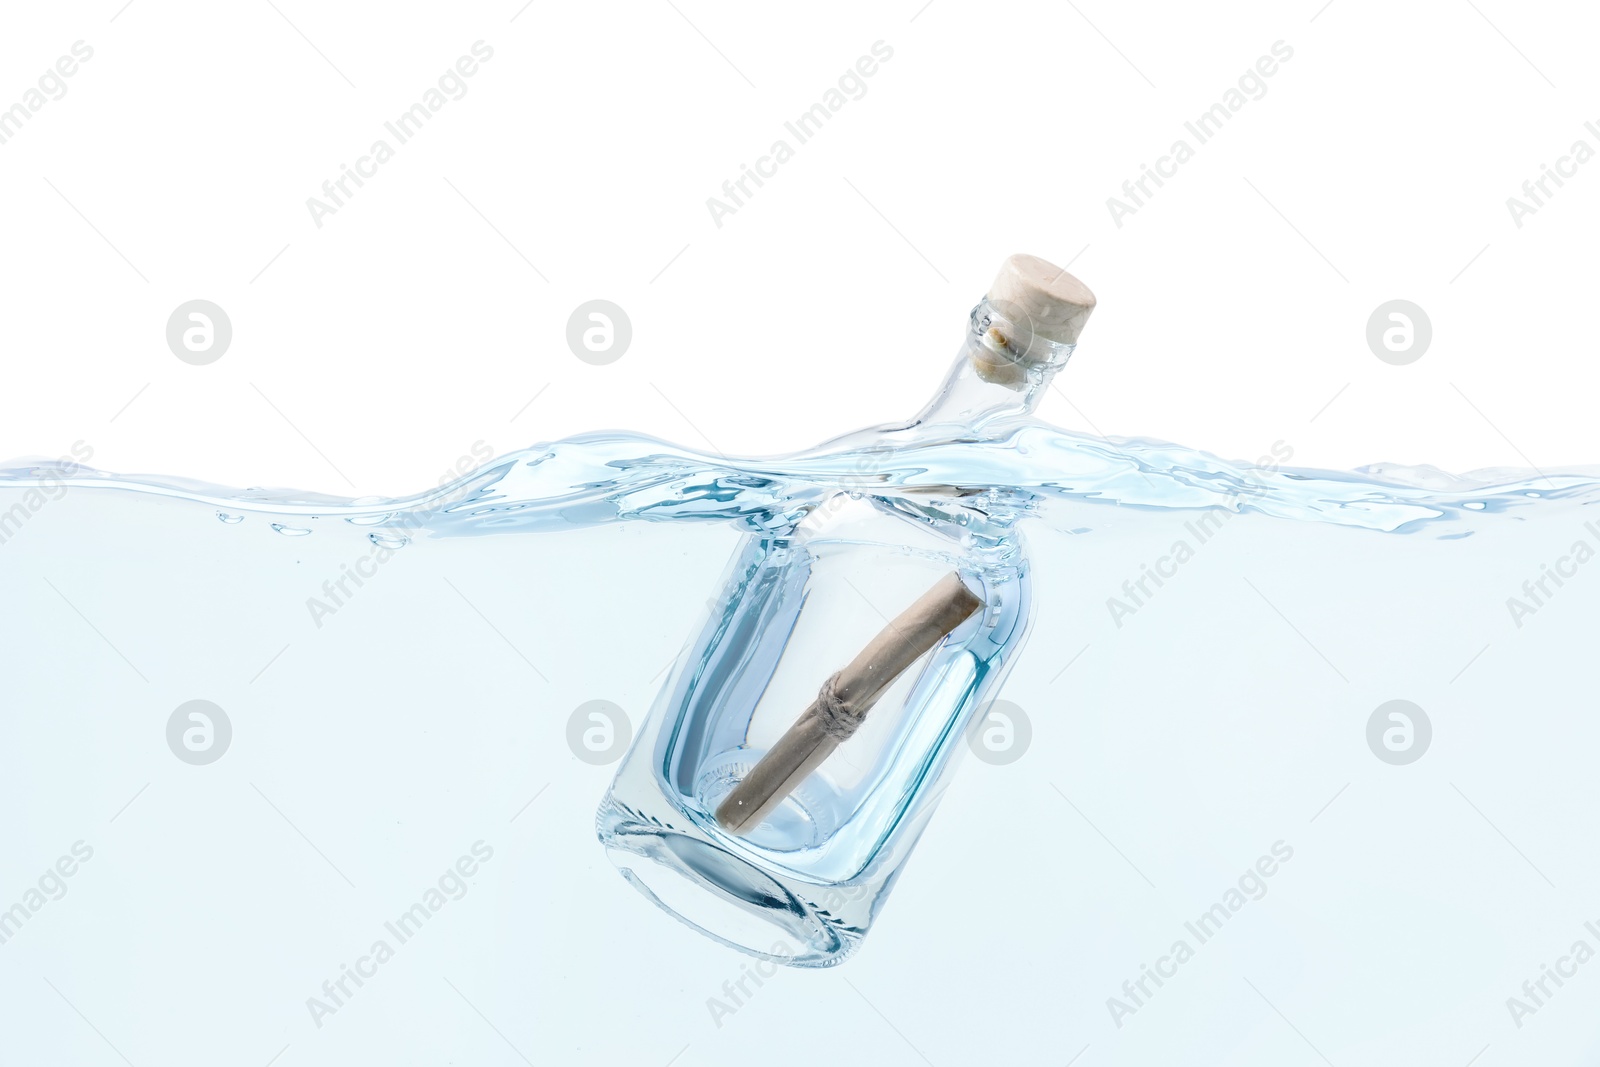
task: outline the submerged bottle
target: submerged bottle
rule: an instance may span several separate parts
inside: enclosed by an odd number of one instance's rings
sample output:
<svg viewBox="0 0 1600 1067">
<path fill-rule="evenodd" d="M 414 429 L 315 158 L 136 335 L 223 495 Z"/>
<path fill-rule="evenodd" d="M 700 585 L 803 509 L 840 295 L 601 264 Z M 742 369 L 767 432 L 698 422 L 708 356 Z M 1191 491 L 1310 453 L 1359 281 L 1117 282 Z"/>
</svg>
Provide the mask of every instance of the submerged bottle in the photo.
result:
<svg viewBox="0 0 1600 1067">
<path fill-rule="evenodd" d="M 876 495 L 871 490 L 899 447 L 1003 436 L 1007 422 L 1026 417 L 1070 354 L 1096 300 L 1076 278 L 1038 258 L 1018 254 L 1007 260 L 986 298 L 972 312 L 967 338 L 938 395 L 914 420 L 841 439 L 858 463 L 849 485 L 780 528 L 750 535 L 736 555 L 702 630 L 681 654 L 597 811 L 597 834 L 624 877 L 667 912 L 726 945 L 765 959 L 796 966 L 825 967 L 842 961 L 865 936 L 934 810 L 983 703 L 993 698 L 1023 641 L 1030 615 L 1030 581 L 1023 541 L 1014 526 L 1026 503 L 1000 492 L 941 486 Z"/>
</svg>

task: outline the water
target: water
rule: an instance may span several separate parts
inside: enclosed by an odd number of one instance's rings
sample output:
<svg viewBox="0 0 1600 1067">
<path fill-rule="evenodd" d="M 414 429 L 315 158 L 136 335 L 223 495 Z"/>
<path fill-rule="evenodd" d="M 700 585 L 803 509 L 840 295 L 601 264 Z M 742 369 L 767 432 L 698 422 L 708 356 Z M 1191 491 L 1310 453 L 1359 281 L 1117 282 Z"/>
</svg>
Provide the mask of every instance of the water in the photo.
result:
<svg viewBox="0 0 1600 1067">
<path fill-rule="evenodd" d="M 1590 499 L 1598 482 L 1592 469 L 1536 473 L 1492 469 L 1458 477 L 1430 467 L 1379 465 L 1348 473 L 1245 465 L 1149 439 L 1097 439 L 1029 421 L 996 439 L 944 441 L 883 451 L 881 444 L 768 459 L 715 457 L 633 434 L 590 434 L 511 453 L 435 490 L 403 498 L 347 498 L 260 488 L 237 491 L 181 479 L 111 475 L 73 464 L 16 464 L 0 470 L 0 487 L 17 491 L 42 486 L 40 506 L 71 488 L 124 490 L 219 510 L 219 521 L 235 524 L 244 512 L 277 517 L 283 533 L 297 532 L 290 520 L 420 528 L 437 537 L 526 528 L 558 531 L 620 521 L 733 520 L 758 531 L 783 525 L 831 493 L 844 489 L 893 499 L 954 486 L 1032 498 L 1047 526 L 1072 533 L 1053 519 L 1065 505 L 1093 502 L 1172 510 L 1219 506 L 1272 517 L 1413 534 L 1463 520 L 1463 512 L 1500 512 L 1542 499 Z"/>
<path fill-rule="evenodd" d="M 468 1056 L 478 1037 L 446 1034 L 439 1012 L 462 1009 L 441 972 L 526 1052 L 582 1047 L 589 1056 L 669 1059 L 687 1041 L 706 1062 L 810 1062 L 806 1049 L 772 1047 L 770 1027 L 803 1012 L 884 1058 L 908 1051 L 836 974 L 777 977 L 728 1017 L 708 1008 L 742 960 L 645 908 L 600 858 L 590 816 L 612 773 L 569 749 L 569 714 L 589 700 L 615 701 L 637 729 L 745 537 L 776 532 L 841 490 L 909 510 L 988 514 L 1027 545 L 1036 621 L 1001 695 L 1026 715 L 1029 737 L 1014 763 L 967 758 L 853 970 L 860 991 L 940 1063 L 991 1054 L 1062 1063 L 1088 1043 L 1096 1063 L 1314 1060 L 1296 1030 L 1335 1063 L 1466 1062 L 1487 1044 L 1508 1062 L 1576 1063 L 1594 1054 L 1599 971 L 1524 992 L 1599 922 L 1600 861 L 1587 846 L 1600 806 L 1592 693 L 1599 480 L 1592 471 L 1482 472 L 1464 479 L 1426 468 L 1255 469 L 1156 441 L 1102 441 L 1027 422 L 1000 438 L 883 450 L 872 435 L 790 458 L 729 461 L 636 436 L 587 436 L 504 456 L 443 489 L 398 500 L 356 500 L 16 465 L 0 474 L 0 589 L 7 741 L 0 759 L 0 802 L 13 813 L 0 870 L 0 907 L 18 900 L 80 838 L 96 855 L 0 947 L 0 995 L 17 1008 L 10 1050 L 53 1048 L 72 1020 L 46 977 L 134 1061 L 202 1062 L 218 1049 L 267 1061 L 286 1042 L 305 1063 L 375 1056 Z M 479 838 L 496 854 L 431 924 L 318 1027 L 305 1004 Z M 176 707 L 209 699 L 231 718 L 231 748 L 206 767 L 174 758 L 163 730 Z M 1204 943 L 1187 929 L 1281 841 L 1294 852 Z M 1369 721 L 1392 699 L 1421 708 L 1431 730 L 1409 750 L 1369 742 Z M 1161 985 L 1136 982 L 1181 940 L 1192 950 Z M 606 1024 L 617 1001 L 630 1003 L 635 1026 Z M 506 1054 L 490 1032 L 482 1056 Z"/>
</svg>

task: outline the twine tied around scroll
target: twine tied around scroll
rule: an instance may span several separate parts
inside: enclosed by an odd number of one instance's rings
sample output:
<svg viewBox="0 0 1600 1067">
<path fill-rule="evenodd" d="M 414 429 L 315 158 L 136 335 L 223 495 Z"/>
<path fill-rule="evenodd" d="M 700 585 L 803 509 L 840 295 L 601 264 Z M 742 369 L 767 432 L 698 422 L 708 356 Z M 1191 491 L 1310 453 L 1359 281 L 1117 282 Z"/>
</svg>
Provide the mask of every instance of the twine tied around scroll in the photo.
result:
<svg viewBox="0 0 1600 1067">
<path fill-rule="evenodd" d="M 853 708 L 838 695 L 840 672 L 836 672 L 824 682 L 819 692 L 816 703 L 816 713 L 824 733 L 840 743 L 846 740 L 857 730 L 865 716 L 864 711 L 860 712 Z"/>
<path fill-rule="evenodd" d="M 730 832 L 741 833 L 754 828 L 843 742 L 853 735 L 883 692 L 920 657 L 985 605 L 954 572 L 942 579 L 883 629 L 846 667 L 830 676 L 823 684 L 816 698 L 716 809 L 717 821 Z"/>
</svg>

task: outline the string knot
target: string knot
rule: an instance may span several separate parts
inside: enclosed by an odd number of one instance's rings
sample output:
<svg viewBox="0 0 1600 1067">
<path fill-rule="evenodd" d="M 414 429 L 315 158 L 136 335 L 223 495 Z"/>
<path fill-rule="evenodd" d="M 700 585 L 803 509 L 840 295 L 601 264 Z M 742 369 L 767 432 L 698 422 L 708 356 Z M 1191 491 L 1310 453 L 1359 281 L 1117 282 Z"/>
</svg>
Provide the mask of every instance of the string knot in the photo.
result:
<svg viewBox="0 0 1600 1067">
<path fill-rule="evenodd" d="M 826 735 L 842 742 L 852 736 L 864 719 L 864 713 L 857 710 L 839 695 L 837 689 L 840 673 L 836 672 L 826 680 L 820 688 L 816 702 L 817 716 Z"/>
</svg>

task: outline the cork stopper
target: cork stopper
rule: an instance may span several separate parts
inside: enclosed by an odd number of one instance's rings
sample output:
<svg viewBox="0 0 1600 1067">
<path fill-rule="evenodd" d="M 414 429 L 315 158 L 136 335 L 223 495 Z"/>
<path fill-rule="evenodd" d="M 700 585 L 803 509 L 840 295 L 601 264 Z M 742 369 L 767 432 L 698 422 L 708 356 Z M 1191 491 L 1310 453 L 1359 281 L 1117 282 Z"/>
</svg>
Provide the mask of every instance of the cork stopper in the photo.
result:
<svg viewBox="0 0 1600 1067">
<path fill-rule="evenodd" d="M 1093 294 L 1080 280 L 1041 258 L 1025 254 L 1014 254 L 1005 261 L 987 295 L 988 305 L 1003 321 L 992 324 L 973 353 L 974 366 L 982 379 L 1020 390 L 1028 381 L 1028 368 L 1049 364 L 1054 354 L 1052 345 L 1075 345 L 1082 328 L 1097 303 Z"/>
<path fill-rule="evenodd" d="M 1059 344 L 1075 344 L 1096 303 L 1094 294 L 1076 277 L 1040 258 L 1025 254 L 1014 254 L 1005 261 L 988 293 L 990 303 L 1007 315 L 1015 314 L 1029 325 L 1034 336 Z"/>
</svg>

